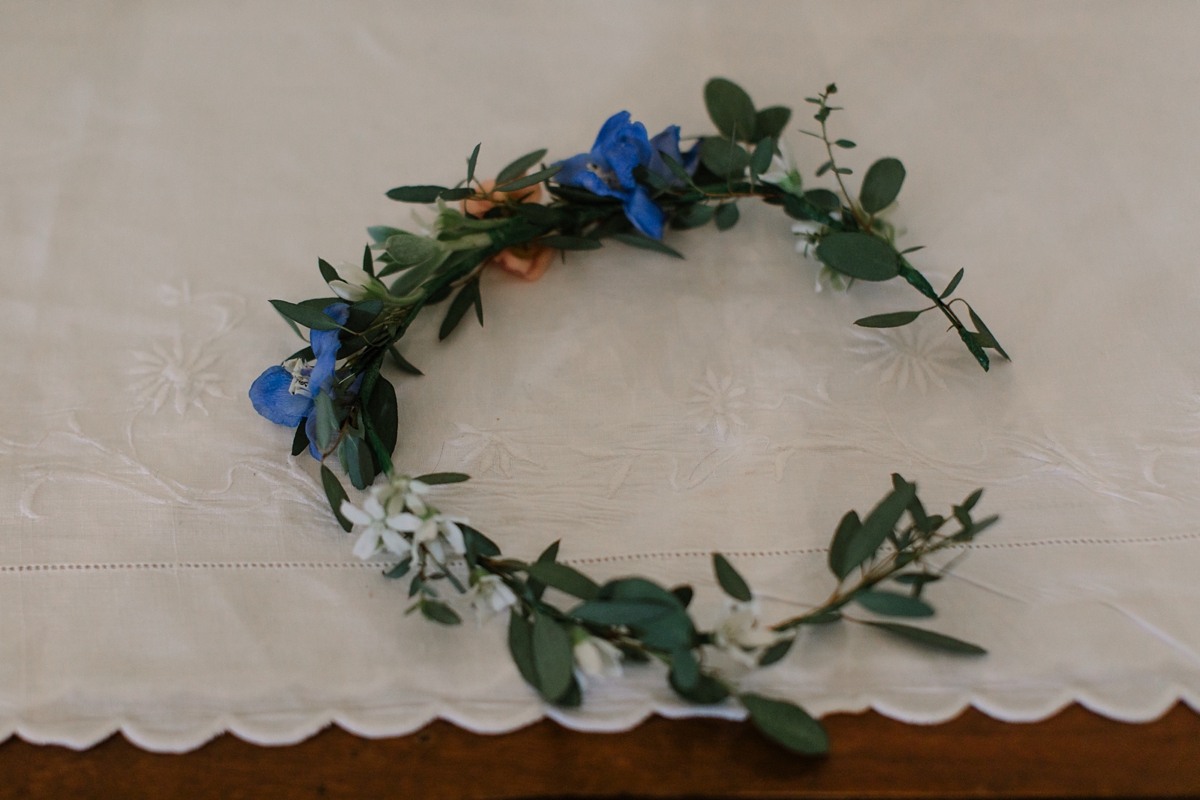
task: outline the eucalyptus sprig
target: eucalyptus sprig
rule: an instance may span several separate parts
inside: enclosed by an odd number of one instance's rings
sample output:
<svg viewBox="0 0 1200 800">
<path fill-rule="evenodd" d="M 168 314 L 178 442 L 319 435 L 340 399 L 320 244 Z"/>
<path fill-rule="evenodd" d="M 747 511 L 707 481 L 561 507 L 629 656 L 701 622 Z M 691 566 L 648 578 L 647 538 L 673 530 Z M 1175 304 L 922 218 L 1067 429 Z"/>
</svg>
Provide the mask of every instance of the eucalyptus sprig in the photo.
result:
<svg viewBox="0 0 1200 800">
<path fill-rule="evenodd" d="M 385 552 L 401 559 L 383 573 L 393 580 L 409 576 L 410 613 L 419 610 L 429 621 L 458 626 L 463 620 L 450 598 L 458 595 L 489 615 L 509 611 L 508 647 L 521 676 L 549 703 L 570 708 L 582 704 L 588 675 L 618 676 L 621 663 L 665 665 L 668 684 L 684 701 L 705 705 L 737 701 L 763 733 L 791 750 L 810 756 L 828 751 L 828 739 L 821 725 L 797 704 L 739 688 L 746 671 L 780 662 L 789 652 L 802 626 L 850 622 L 865 625 L 923 647 L 959 655 L 983 655 L 984 648 L 929 629 L 894 621 L 935 615 L 923 591 L 945 574 L 947 565 L 936 565 L 930 557 L 952 547 L 962 548 L 998 520 L 994 515 L 977 521 L 971 515 L 983 492 L 978 490 L 952 509 L 952 516 L 928 515 L 913 484 L 894 474 L 892 491 L 862 520 L 854 510 L 844 516 L 830 544 L 828 562 L 838 586 L 823 604 L 769 627 L 759 624 L 757 602 L 747 581 L 723 554 L 712 554 L 715 578 L 728 599 L 726 612 L 711 629 L 704 629 L 689 612 L 695 592 L 690 585 L 667 588 L 646 577 L 624 577 L 601 584 L 558 558 L 558 541 L 531 562 L 504 557 L 498 545 L 475 528 L 442 515 L 428 500 L 430 485 L 467 480 L 465 474 L 443 473 L 415 478 L 395 478 L 374 490 L 362 509 L 343 500 L 340 511 L 363 529 L 354 551 L 363 557 Z M 846 612 L 852 602 L 869 615 L 865 619 Z M 887 580 L 903 589 L 881 588 Z"/>
</svg>

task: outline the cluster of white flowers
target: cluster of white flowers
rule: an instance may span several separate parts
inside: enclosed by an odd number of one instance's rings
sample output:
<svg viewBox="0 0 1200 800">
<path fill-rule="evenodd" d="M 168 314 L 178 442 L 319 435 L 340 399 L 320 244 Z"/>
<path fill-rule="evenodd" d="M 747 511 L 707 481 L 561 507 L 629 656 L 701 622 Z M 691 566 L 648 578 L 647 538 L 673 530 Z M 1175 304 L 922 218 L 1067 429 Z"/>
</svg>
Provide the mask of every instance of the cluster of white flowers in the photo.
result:
<svg viewBox="0 0 1200 800">
<path fill-rule="evenodd" d="M 344 499 L 340 511 L 354 525 L 364 528 L 352 551 L 361 559 L 367 559 L 383 551 L 402 558 L 411 557 L 419 572 L 424 569 L 426 555 L 432 558 L 440 566 L 444 566 L 450 554 L 461 555 L 465 553 L 465 540 L 459 524 L 467 521 L 442 515 L 423 499 L 431 487 L 420 481 L 403 476 L 393 476 L 386 484 L 372 487 L 361 508 Z"/>
</svg>

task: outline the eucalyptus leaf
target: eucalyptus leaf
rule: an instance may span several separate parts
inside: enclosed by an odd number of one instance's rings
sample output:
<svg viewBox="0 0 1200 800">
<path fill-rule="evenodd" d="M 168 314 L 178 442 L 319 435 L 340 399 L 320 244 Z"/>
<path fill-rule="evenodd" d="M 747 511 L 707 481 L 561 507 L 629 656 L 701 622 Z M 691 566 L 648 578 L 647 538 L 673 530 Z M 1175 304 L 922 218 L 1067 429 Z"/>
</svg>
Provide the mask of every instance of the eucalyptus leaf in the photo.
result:
<svg viewBox="0 0 1200 800">
<path fill-rule="evenodd" d="M 587 622 L 602 625 L 615 625 L 644 626 L 664 617 L 677 613 L 677 610 L 663 603 L 644 599 L 631 599 L 627 600 L 601 600 L 585 602 L 571 610 L 571 616 Z"/>
<path fill-rule="evenodd" d="M 536 240 L 541 244 L 547 247 L 567 251 L 595 250 L 603 247 L 603 243 L 595 238 L 561 235 L 552 235 Z"/>
<path fill-rule="evenodd" d="M 585 601 L 597 599 L 600 587 L 591 579 L 582 573 L 567 565 L 555 562 L 545 563 L 536 562 L 528 566 L 528 574 L 549 587 L 557 589 L 567 594 Z"/>
<path fill-rule="evenodd" d="M 841 201 L 837 194 L 829 189 L 818 188 L 804 192 L 804 198 L 823 211 L 830 212 L 838 211 L 841 207 Z"/>
<path fill-rule="evenodd" d="M 323 453 L 327 453 L 332 442 L 339 429 L 338 421 L 329 395 L 323 391 L 317 391 L 314 403 L 317 416 L 315 428 L 317 448 Z"/>
<path fill-rule="evenodd" d="M 856 143 L 850 140 L 844 139 L 838 139 L 833 143 L 840 148 L 847 149 L 852 149 L 856 147 Z"/>
<path fill-rule="evenodd" d="M 442 602 L 433 600 L 423 600 L 420 604 L 420 609 L 423 615 L 429 620 L 448 626 L 461 624 L 461 617 L 449 606 Z"/>
<path fill-rule="evenodd" d="M 791 117 L 791 109 L 783 106 L 773 106 L 756 111 L 753 139 L 760 140 L 764 137 L 769 137 L 778 140 Z"/>
<path fill-rule="evenodd" d="M 737 203 L 723 203 L 717 206 L 714 213 L 714 218 L 716 226 L 720 231 L 725 231 L 733 227 L 739 221 L 739 212 Z"/>
<path fill-rule="evenodd" d="M 418 476 L 414 479 L 431 486 L 464 482 L 469 480 L 470 476 L 464 473 L 450 472 L 439 472 L 437 473 L 430 473 Z"/>
<path fill-rule="evenodd" d="M 343 468 L 354 487 L 362 492 L 368 484 L 367 477 L 362 468 L 362 460 L 359 452 L 366 449 L 361 447 L 362 440 L 352 436 L 344 436 L 338 446 L 338 456 Z"/>
<path fill-rule="evenodd" d="M 540 686 L 534 660 L 532 638 L 532 626 L 526 618 L 514 610 L 510 615 L 510 621 L 508 633 L 508 645 L 514 661 L 520 673 L 527 683 L 540 691 Z"/>
<path fill-rule="evenodd" d="M 759 658 L 758 663 L 760 667 L 768 666 L 777 662 L 784 658 L 790 650 L 794 642 L 794 638 L 789 637 L 780 640 L 766 649 Z"/>
<path fill-rule="evenodd" d="M 397 367 L 406 373 L 417 376 L 423 376 L 424 374 L 421 370 L 413 365 L 405 359 L 393 344 L 389 348 L 389 353 Z"/>
<path fill-rule="evenodd" d="M 532 634 L 533 661 L 538 678 L 539 688 L 544 698 L 552 703 L 557 701 L 569 690 L 573 677 L 573 648 L 569 633 L 553 618 L 541 612 L 535 612 Z"/>
<path fill-rule="evenodd" d="M 343 529 L 348 532 L 352 530 L 352 523 L 342 514 L 341 509 L 342 502 L 348 500 L 348 496 L 338 479 L 329 468 L 322 464 L 320 471 L 323 486 L 330 506 L 337 520 Z"/>
<path fill-rule="evenodd" d="M 498 173 L 495 181 L 497 185 L 504 184 L 521 176 L 531 167 L 541 161 L 547 153 L 547 149 L 540 149 L 527 154 L 515 160 L 506 166 Z"/>
<path fill-rule="evenodd" d="M 714 208 L 708 205 L 697 203 L 679 209 L 672 221 L 673 225 L 687 229 L 700 227 L 708 223 L 714 215 Z"/>
<path fill-rule="evenodd" d="M 750 97 L 740 86 L 724 78 L 712 78 L 706 85 L 704 91 L 705 104 L 709 115 L 714 124 L 726 137 L 747 140 L 754 135 L 756 128 L 757 116 L 753 102 Z"/>
<path fill-rule="evenodd" d="M 751 158 L 751 169 L 757 176 L 767 172 L 770 168 L 775 148 L 774 139 L 767 137 L 758 141 Z"/>
<path fill-rule="evenodd" d="M 369 423 L 389 456 L 394 451 L 397 439 L 398 413 L 397 399 L 394 387 L 385 377 L 378 376 L 367 400 L 365 409 L 369 419 Z"/>
<path fill-rule="evenodd" d="M 458 523 L 463 534 L 468 566 L 473 569 L 476 565 L 479 557 L 493 558 L 501 554 L 500 548 L 486 536 L 466 523 Z"/>
<path fill-rule="evenodd" d="M 754 725 L 765 735 L 790 750 L 806 755 L 819 755 L 827 753 L 829 748 L 828 738 L 821 725 L 799 706 L 788 702 L 768 698 L 752 693 L 739 694 L 739 699 L 746 708 Z"/>
<path fill-rule="evenodd" d="M 390 579 L 398 579 L 404 577 L 410 570 L 412 562 L 412 557 L 408 556 L 387 570 L 382 573 L 384 577 Z"/>
<path fill-rule="evenodd" d="M 466 181 L 469 185 L 474 179 L 477 160 L 480 151 L 481 143 L 478 143 L 469 157 L 467 161 L 467 176 Z"/>
<path fill-rule="evenodd" d="M 743 602 L 751 602 L 752 594 L 748 584 L 724 556 L 719 553 L 713 553 L 713 566 L 715 575 L 724 592 L 736 600 Z"/>
<path fill-rule="evenodd" d="M 669 591 L 677 598 L 682 606 L 686 609 L 692 601 L 694 594 L 693 588 L 687 584 L 674 587 Z"/>
<path fill-rule="evenodd" d="M 814 252 L 820 261 L 836 271 L 857 279 L 869 281 L 886 281 L 898 275 L 898 255 L 888 242 L 871 234 L 859 232 L 834 232 L 823 237 Z"/>
<path fill-rule="evenodd" d="M 971 319 L 976 328 L 978 340 L 981 346 L 995 349 L 1003 357 L 1010 362 L 1012 360 L 999 344 L 993 335 L 973 309 L 968 304 L 968 311 Z"/>
<path fill-rule="evenodd" d="M 885 541 L 905 511 L 915 492 L 915 484 L 906 484 L 904 488 L 896 489 L 877 505 L 863 521 L 862 525 L 846 543 L 840 569 L 834 570 L 844 576 L 864 562 L 871 558 Z"/>
<path fill-rule="evenodd" d="M 546 168 L 526 177 L 516 179 L 502 184 L 498 182 L 495 191 L 511 192 L 526 188 L 535 185 L 551 178 L 555 175 L 563 168 L 561 164 Z"/>
<path fill-rule="evenodd" d="M 296 429 L 291 450 L 292 457 L 298 456 L 308 448 L 310 443 L 306 430 L 307 424 L 307 417 L 301 420 Z"/>
<path fill-rule="evenodd" d="M 944 299 L 952 294 L 959 284 L 964 275 L 964 269 L 960 268 L 945 289 L 940 295 L 940 299 Z"/>
<path fill-rule="evenodd" d="M 942 634 L 917 627 L 891 622 L 878 622 L 864 621 L 863 624 L 870 625 L 924 646 L 939 650 L 966 655 L 985 655 L 987 651 L 977 645 Z"/>
<path fill-rule="evenodd" d="M 326 283 L 341 279 L 335 268 L 331 266 L 328 262 L 323 259 L 319 258 L 319 270 Z"/>
<path fill-rule="evenodd" d="M 868 170 L 863 180 L 859 196 L 861 206 L 868 214 L 875 214 L 888 206 L 895 200 L 899 193 L 906 175 L 905 168 L 899 160 L 894 158 L 884 158 L 875 162 Z"/>
<path fill-rule="evenodd" d="M 385 195 L 391 199 L 401 202 L 424 204 L 435 203 L 443 191 L 447 191 L 447 187 L 432 185 L 415 185 L 411 186 L 402 186 L 389 190 Z"/>
<path fill-rule="evenodd" d="M 858 326 L 873 328 L 888 328 L 905 326 L 915 321 L 923 311 L 901 311 L 871 316 L 859 319 L 853 323 Z"/>
<path fill-rule="evenodd" d="M 668 245 L 637 232 L 613 234 L 612 238 L 630 246 L 666 254 L 676 258 L 683 259 L 683 255 Z"/>
<path fill-rule="evenodd" d="M 664 151 L 660 150 L 658 152 L 663 161 L 676 179 L 684 185 L 692 185 L 692 179 L 683 165 L 670 154 Z"/>
<path fill-rule="evenodd" d="M 847 559 L 850 541 L 857 536 L 862 524 L 856 511 L 852 510 L 844 515 L 840 522 L 832 539 L 828 554 L 828 562 L 830 569 L 839 580 L 844 579 L 856 565 L 848 564 Z"/>
<path fill-rule="evenodd" d="M 934 615 L 934 609 L 926 603 L 918 598 L 908 595 L 873 589 L 868 591 L 861 592 L 855 596 L 855 601 L 869 610 L 877 614 L 889 616 L 916 617 L 928 617 Z"/>
<path fill-rule="evenodd" d="M 694 691 L 700 679 L 700 666 L 690 648 L 685 647 L 672 651 L 670 658 L 670 684 L 684 691 Z"/>
<path fill-rule="evenodd" d="M 690 689 L 685 689 L 676 684 L 673 671 L 669 676 L 670 685 L 681 697 L 695 704 L 708 705 L 719 703 L 726 699 L 730 693 L 728 688 L 718 679 L 702 672 L 699 676 L 695 686 Z"/>
<path fill-rule="evenodd" d="M 713 174 L 723 178 L 733 178 L 742 176 L 750 162 L 750 156 L 742 146 L 727 138 L 713 137 L 705 137 L 702 142 L 700 152 L 701 161 Z"/>
<path fill-rule="evenodd" d="M 270 302 L 275 309 L 286 318 L 290 319 L 311 330 L 337 330 L 342 328 L 337 322 L 320 310 L 301 304 L 295 304 L 280 300 L 271 300 Z"/>
</svg>

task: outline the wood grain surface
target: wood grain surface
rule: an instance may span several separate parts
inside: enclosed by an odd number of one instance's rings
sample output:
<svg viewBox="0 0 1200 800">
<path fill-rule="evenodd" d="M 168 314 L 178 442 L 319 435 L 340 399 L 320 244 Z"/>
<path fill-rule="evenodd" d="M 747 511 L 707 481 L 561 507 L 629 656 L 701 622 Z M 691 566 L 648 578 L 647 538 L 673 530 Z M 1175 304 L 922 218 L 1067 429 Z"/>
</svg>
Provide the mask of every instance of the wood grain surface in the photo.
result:
<svg viewBox="0 0 1200 800">
<path fill-rule="evenodd" d="M 872 713 L 827 717 L 833 752 L 821 760 L 795 757 L 767 742 L 749 725 L 716 720 L 670 721 L 654 717 L 632 731 L 618 734 L 580 734 L 546 721 L 507 735 L 473 735 L 440 720 L 407 737 L 367 741 L 332 727 L 307 741 L 289 747 L 259 747 L 225 734 L 188 755 L 168 755 L 143 752 L 118 735 L 84 752 L 11 740 L 0 746 L 0 798 L 254 798 L 419 798 L 423 800 L 572 797 L 802 798 L 807 797 L 1005 797 L 1200 796 L 1200 715 L 1181 705 L 1154 723 L 1135 725 L 1113 722 L 1075 706 L 1038 724 L 1004 724 L 971 709 L 952 722 L 934 726 L 909 726 Z"/>
</svg>

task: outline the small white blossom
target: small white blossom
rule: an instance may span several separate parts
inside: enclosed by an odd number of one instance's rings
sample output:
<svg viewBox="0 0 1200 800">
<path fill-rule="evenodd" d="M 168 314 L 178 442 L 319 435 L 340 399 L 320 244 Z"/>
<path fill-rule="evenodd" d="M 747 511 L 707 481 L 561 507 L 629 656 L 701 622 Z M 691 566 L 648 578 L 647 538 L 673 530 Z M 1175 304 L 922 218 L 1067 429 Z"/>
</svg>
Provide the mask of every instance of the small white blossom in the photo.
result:
<svg viewBox="0 0 1200 800">
<path fill-rule="evenodd" d="M 464 536 L 457 523 L 467 521 L 460 519 L 453 519 L 435 512 L 424 519 L 408 511 L 394 516 L 387 517 L 386 522 L 387 527 L 394 530 L 413 534 L 411 548 L 416 551 L 420 548 L 431 555 L 438 564 L 444 564 L 447 556 L 446 547 L 456 554 L 461 555 L 466 553 Z"/>
<path fill-rule="evenodd" d="M 772 631 L 759 627 L 757 602 L 744 603 L 731 601 L 724 616 L 717 622 L 714 632 L 714 644 L 737 661 L 748 667 L 756 667 L 759 652 L 778 641 L 779 635 Z"/>
<path fill-rule="evenodd" d="M 602 678 L 620 677 L 623 673 L 621 662 L 623 654 L 620 649 L 611 643 L 603 639 L 591 636 L 586 636 L 574 645 L 573 652 L 575 663 L 581 673 L 587 676 Z"/>
<path fill-rule="evenodd" d="M 365 526 L 365 530 L 361 533 L 353 549 L 353 553 L 361 559 L 369 559 L 383 549 L 396 555 L 404 556 L 411 553 L 411 548 L 407 540 L 389 524 L 386 511 L 375 495 L 371 494 L 366 498 L 361 509 L 352 504 L 347 500 L 343 500 L 340 510 L 343 516 L 356 526 Z"/>
<path fill-rule="evenodd" d="M 373 297 L 387 297 L 387 289 L 382 282 L 359 268 L 351 266 L 342 266 L 339 271 L 339 275 L 344 279 L 330 281 L 329 285 L 332 291 L 343 299 L 352 302 L 358 302 Z"/>
<path fill-rule="evenodd" d="M 476 579 L 470 601 L 478 614 L 494 614 L 499 613 L 518 604 L 518 598 L 499 576 L 492 574 L 483 574 Z"/>
</svg>

